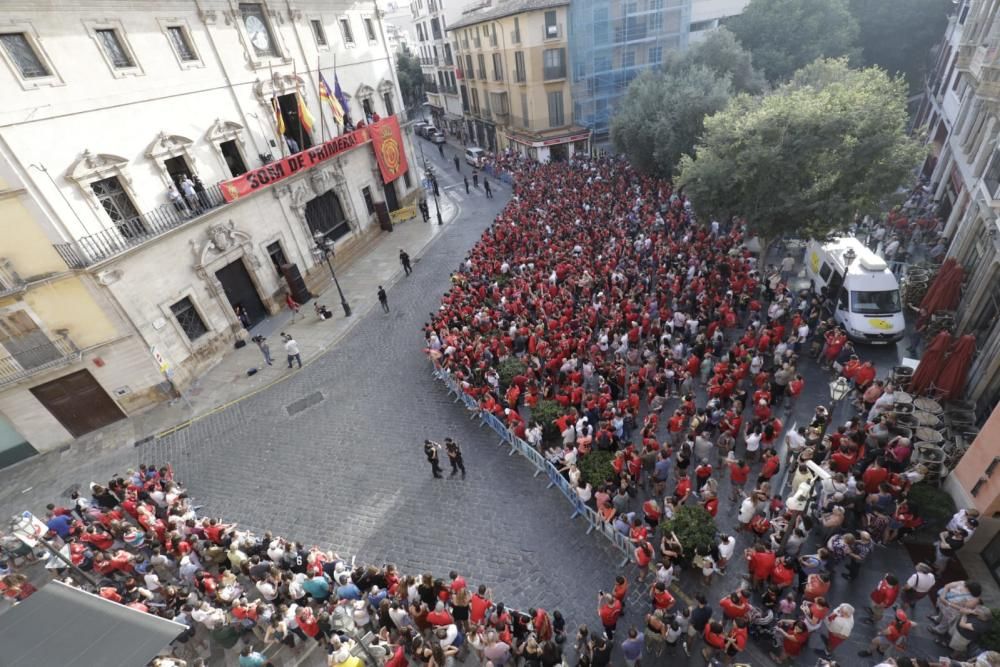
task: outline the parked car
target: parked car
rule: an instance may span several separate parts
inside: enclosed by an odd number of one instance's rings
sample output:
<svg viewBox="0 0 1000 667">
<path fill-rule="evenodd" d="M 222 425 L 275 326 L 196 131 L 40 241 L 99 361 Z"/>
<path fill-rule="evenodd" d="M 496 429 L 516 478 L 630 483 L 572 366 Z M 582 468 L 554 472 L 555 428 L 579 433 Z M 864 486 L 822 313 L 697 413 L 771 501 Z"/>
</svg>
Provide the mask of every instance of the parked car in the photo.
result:
<svg viewBox="0 0 1000 667">
<path fill-rule="evenodd" d="M 428 127 L 432 127 L 430 124 L 423 121 L 420 121 L 413 124 L 413 130 L 415 135 L 423 137 Z"/>
<path fill-rule="evenodd" d="M 484 152 L 483 149 L 476 147 L 470 147 L 465 149 L 465 160 L 467 164 L 476 167 L 482 166 L 481 165 Z"/>
<path fill-rule="evenodd" d="M 439 144 L 445 143 L 446 139 L 444 133 L 437 129 L 429 129 L 427 132 L 427 137 L 432 143 Z"/>
</svg>

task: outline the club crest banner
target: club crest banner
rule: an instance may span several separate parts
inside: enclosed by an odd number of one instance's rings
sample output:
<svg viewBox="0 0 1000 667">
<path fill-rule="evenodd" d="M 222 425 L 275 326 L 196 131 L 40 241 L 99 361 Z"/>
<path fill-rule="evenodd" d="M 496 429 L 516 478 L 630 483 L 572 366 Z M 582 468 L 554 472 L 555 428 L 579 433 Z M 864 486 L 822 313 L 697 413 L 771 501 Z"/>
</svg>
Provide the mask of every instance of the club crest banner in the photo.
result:
<svg viewBox="0 0 1000 667">
<path fill-rule="evenodd" d="M 393 115 L 369 126 L 372 145 L 381 173 L 384 184 L 393 181 L 407 171 L 408 166 L 401 136 L 401 132 L 397 116 Z"/>
</svg>

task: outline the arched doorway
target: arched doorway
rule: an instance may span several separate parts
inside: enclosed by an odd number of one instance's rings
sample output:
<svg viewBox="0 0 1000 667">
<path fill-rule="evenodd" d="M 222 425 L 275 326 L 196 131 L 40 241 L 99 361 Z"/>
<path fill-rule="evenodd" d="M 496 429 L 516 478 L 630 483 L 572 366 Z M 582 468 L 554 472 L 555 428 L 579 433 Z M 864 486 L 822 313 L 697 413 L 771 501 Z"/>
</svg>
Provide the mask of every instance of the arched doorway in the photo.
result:
<svg viewBox="0 0 1000 667">
<path fill-rule="evenodd" d="M 349 233 L 350 227 L 338 197 L 334 191 L 330 190 L 307 202 L 305 214 L 308 226 L 312 234 L 321 233 L 327 238 L 334 241 Z"/>
</svg>

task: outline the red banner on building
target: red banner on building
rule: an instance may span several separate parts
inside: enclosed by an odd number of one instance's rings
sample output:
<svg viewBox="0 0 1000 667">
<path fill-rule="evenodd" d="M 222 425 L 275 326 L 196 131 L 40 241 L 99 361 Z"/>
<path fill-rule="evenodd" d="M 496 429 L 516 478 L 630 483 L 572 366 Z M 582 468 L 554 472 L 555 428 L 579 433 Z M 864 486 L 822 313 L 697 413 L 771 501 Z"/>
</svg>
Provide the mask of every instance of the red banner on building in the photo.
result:
<svg viewBox="0 0 1000 667">
<path fill-rule="evenodd" d="M 222 183 L 221 190 L 225 201 L 230 202 L 292 176 L 305 169 L 319 164 L 366 143 L 370 140 L 369 127 L 363 127 L 351 132 L 337 137 L 317 146 L 283 158 L 248 172 L 236 178 Z M 398 134 L 398 122 L 396 128 Z"/>
<path fill-rule="evenodd" d="M 407 171 L 408 166 L 397 116 L 393 115 L 369 126 L 372 144 L 384 183 L 392 182 Z"/>
</svg>

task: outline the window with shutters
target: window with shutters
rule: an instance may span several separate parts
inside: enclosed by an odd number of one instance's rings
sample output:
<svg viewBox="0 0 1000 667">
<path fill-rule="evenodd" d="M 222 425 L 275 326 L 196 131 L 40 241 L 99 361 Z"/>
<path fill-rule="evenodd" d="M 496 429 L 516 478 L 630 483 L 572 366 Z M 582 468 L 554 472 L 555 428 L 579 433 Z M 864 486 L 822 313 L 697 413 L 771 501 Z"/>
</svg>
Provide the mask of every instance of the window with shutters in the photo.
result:
<svg viewBox="0 0 1000 667">
<path fill-rule="evenodd" d="M 326 34 L 321 20 L 313 19 L 310 22 L 315 41 L 318 47 L 324 47 L 328 46 Z"/>
<path fill-rule="evenodd" d="M 549 92 L 547 96 L 548 100 L 549 124 L 550 127 L 558 127 L 564 125 L 563 91 L 559 91 Z"/>
<path fill-rule="evenodd" d="M 100 29 L 95 32 L 99 42 L 108 60 L 115 69 L 125 69 L 134 67 L 134 62 L 131 56 L 126 49 L 122 40 L 116 29 Z"/>
<path fill-rule="evenodd" d="M 167 31 L 172 46 L 179 59 L 184 62 L 197 61 L 199 58 L 195 52 L 187 32 L 183 26 L 168 26 Z"/>
</svg>

